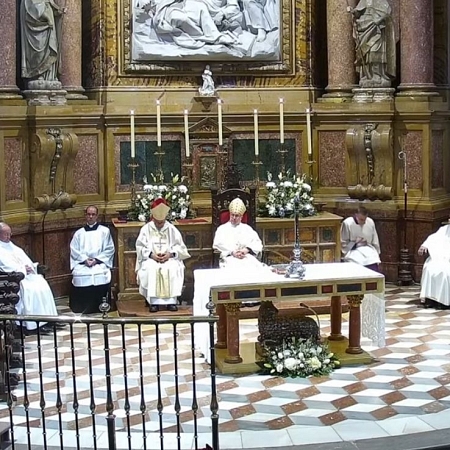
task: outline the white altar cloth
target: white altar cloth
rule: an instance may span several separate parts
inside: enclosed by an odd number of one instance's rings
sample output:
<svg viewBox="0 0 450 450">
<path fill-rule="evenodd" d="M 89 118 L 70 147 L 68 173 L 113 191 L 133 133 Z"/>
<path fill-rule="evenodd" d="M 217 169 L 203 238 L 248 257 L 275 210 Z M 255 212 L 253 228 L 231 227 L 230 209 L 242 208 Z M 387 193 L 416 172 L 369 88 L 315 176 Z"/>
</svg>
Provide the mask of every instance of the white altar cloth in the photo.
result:
<svg viewBox="0 0 450 450">
<path fill-rule="evenodd" d="M 205 307 L 208 302 L 211 288 L 232 285 L 236 286 L 243 285 L 247 286 L 251 284 L 259 285 L 267 283 L 284 283 L 288 282 L 299 283 L 298 279 L 288 279 L 271 271 L 270 267 L 266 266 L 260 269 L 250 272 L 236 272 L 227 268 L 213 269 L 198 269 L 194 271 L 194 287 L 193 316 L 202 316 L 209 315 L 209 310 Z M 360 280 L 378 278 L 384 279 L 384 275 L 352 262 L 343 263 L 321 263 L 305 265 L 306 271 L 303 281 L 331 281 L 352 282 L 356 279 Z M 379 347 L 385 347 L 385 312 L 384 289 L 382 293 L 373 293 L 365 295 L 361 305 L 361 320 L 362 336 L 371 340 L 373 345 Z M 208 363 L 210 359 L 210 353 L 209 324 L 195 324 L 195 346 L 204 356 Z M 323 299 L 327 295 L 320 295 L 314 298 L 308 297 L 308 300 Z"/>
</svg>

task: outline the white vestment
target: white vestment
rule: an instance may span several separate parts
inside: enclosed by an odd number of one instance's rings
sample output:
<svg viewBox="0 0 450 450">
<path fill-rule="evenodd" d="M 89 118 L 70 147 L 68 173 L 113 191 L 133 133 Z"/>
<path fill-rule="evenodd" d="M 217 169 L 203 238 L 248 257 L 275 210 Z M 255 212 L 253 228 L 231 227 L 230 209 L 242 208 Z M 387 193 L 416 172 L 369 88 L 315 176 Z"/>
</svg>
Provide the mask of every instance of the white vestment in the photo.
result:
<svg viewBox="0 0 450 450">
<path fill-rule="evenodd" d="M 343 257 L 345 261 L 350 261 L 364 266 L 368 266 L 374 264 L 379 264 L 380 260 L 379 256 L 380 252 L 380 245 L 374 221 L 369 217 L 367 217 L 365 223 L 361 225 L 357 223 L 355 217 L 348 217 L 343 222 L 341 226 L 341 240 Z M 361 238 L 365 239 L 367 241 L 367 245 L 357 247 L 357 240 Z"/>
<path fill-rule="evenodd" d="M 70 265 L 73 277 L 72 281 L 73 285 L 77 287 L 98 286 L 108 284 L 111 280 L 111 269 L 113 265 L 113 261 L 115 249 L 111 234 L 108 228 L 97 224 L 92 227 L 88 225 L 76 231 L 70 244 Z M 85 265 L 85 260 L 92 258 L 102 262 L 96 264 L 91 267 Z"/>
<path fill-rule="evenodd" d="M 262 264 L 257 258 L 262 251 L 262 243 L 256 231 L 249 225 L 242 223 L 238 225 L 234 225 L 228 222 L 217 228 L 214 238 L 213 249 L 220 251 L 220 266 L 229 269 L 239 271 L 262 266 Z M 232 256 L 232 252 L 245 248 L 249 248 L 254 254 L 248 253 L 241 259 Z"/>
<path fill-rule="evenodd" d="M 20 283 L 19 301 L 16 305 L 17 315 L 41 315 L 46 317 L 58 315 L 53 295 L 51 290 L 46 280 L 41 275 L 37 274 L 35 265 L 22 249 L 11 242 L 7 243 L 0 241 L 0 270 L 7 272 L 21 272 L 26 276 Z M 32 330 L 37 328 L 36 323 L 28 321 L 23 323 L 27 329 Z M 32 273 L 27 274 L 27 266 L 32 269 Z M 40 327 L 47 322 L 39 322 Z"/>
<path fill-rule="evenodd" d="M 422 245 L 427 249 L 429 256 L 425 262 L 423 269 L 421 283 L 421 291 L 420 295 L 421 299 L 430 299 L 445 305 L 450 306 L 450 225 L 444 225 L 437 232 L 430 235 Z"/>
<path fill-rule="evenodd" d="M 139 286 L 139 291 L 147 300 L 150 305 L 163 305 L 176 304 L 176 298 L 181 295 L 184 279 L 184 265 L 183 260 L 190 257 L 182 238 L 181 234 L 177 228 L 167 221 L 160 230 L 152 221 L 142 227 L 136 242 L 136 248 L 137 254 L 136 267 L 137 279 Z M 165 263 L 158 263 L 150 257 L 151 253 L 162 254 L 168 252 L 174 255 Z"/>
</svg>

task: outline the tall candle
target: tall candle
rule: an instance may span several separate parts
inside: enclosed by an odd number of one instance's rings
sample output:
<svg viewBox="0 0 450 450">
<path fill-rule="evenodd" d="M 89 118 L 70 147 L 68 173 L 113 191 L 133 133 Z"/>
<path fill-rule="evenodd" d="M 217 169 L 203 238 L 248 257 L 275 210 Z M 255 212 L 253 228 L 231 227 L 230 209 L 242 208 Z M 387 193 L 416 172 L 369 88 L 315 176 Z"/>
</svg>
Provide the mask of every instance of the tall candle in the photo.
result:
<svg viewBox="0 0 450 450">
<path fill-rule="evenodd" d="M 255 109 L 254 112 L 254 129 L 255 149 L 255 156 L 258 156 L 259 154 L 259 141 L 258 122 L 258 110 Z"/>
<path fill-rule="evenodd" d="M 159 100 L 156 101 L 157 121 L 157 146 L 160 147 L 161 147 L 161 105 Z"/>
<path fill-rule="evenodd" d="M 218 140 L 219 146 L 222 146 L 223 144 L 223 139 L 222 120 L 222 100 L 220 99 L 218 99 Z"/>
<path fill-rule="evenodd" d="M 190 156 L 190 149 L 189 144 L 190 146 L 189 139 L 189 125 L 188 110 L 184 110 L 184 120 L 185 140 L 185 145 L 186 157 L 189 158 Z"/>
<path fill-rule="evenodd" d="M 308 107 L 306 110 L 307 133 L 307 145 L 308 155 L 311 156 L 312 154 L 312 140 L 311 121 L 311 109 Z"/>
<path fill-rule="evenodd" d="M 280 98 L 279 101 L 279 108 L 280 132 L 280 143 L 283 144 L 284 142 L 284 99 Z"/>
<path fill-rule="evenodd" d="M 135 121 L 134 110 L 130 110 L 130 136 L 131 154 L 131 158 L 135 158 Z"/>
</svg>

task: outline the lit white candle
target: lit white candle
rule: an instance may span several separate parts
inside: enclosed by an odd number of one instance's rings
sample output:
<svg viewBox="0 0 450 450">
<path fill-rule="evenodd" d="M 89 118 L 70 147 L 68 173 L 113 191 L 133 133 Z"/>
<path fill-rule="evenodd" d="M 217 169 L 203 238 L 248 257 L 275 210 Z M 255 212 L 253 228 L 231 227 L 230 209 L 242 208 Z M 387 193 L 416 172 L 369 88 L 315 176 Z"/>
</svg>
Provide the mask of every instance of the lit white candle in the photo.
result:
<svg viewBox="0 0 450 450">
<path fill-rule="evenodd" d="M 280 132 L 280 143 L 283 144 L 284 142 L 284 99 L 280 98 L 279 101 L 279 108 Z"/>
<path fill-rule="evenodd" d="M 219 146 L 222 146 L 223 144 L 223 139 L 222 120 L 222 100 L 220 99 L 218 99 L 218 134 Z"/>
<path fill-rule="evenodd" d="M 159 100 L 156 101 L 157 122 L 157 146 L 160 147 L 161 147 L 161 105 Z"/>
<path fill-rule="evenodd" d="M 306 109 L 306 113 L 307 133 L 307 145 L 308 155 L 311 156 L 312 154 L 312 139 L 311 120 L 311 109 L 309 107 Z"/>
<path fill-rule="evenodd" d="M 135 158 L 135 121 L 134 110 L 130 110 L 130 136 L 131 154 L 131 158 Z"/>
<path fill-rule="evenodd" d="M 188 110 L 184 110 L 184 120 L 185 140 L 185 147 L 186 157 L 189 158 L 190 156 L 190 149 L 189 144 L 190 146 L 189 139 L 189 123 Z"/>
<path fill-rule="evenodd" d="M 255 109 L 254 112 L 254 129 L 255 149 L 255 156 L 258 156 L 259 154 L 259 141 L 258 122 L 258 110 Z"/>
</svg>

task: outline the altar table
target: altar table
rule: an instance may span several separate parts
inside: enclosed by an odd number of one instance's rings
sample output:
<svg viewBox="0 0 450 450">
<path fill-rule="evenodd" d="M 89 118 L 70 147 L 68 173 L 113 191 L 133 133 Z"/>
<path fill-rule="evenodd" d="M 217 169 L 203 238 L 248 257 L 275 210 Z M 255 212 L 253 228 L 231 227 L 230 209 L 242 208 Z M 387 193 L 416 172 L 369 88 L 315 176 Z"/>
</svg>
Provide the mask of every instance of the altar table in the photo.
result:
<svg viewBox="0 0 450 450">
<path fill-rule="evenodd" d="M 361 344 L 361 333 L 379 347 L 384 346 L 384 332 L 385 314 L 384 299 L 385 283 L 383 275 L 354 263 L 338 263 L 307 264 L 304 280 L 286 278 L 273 272 L 267 267 L 252 273 L 238 273 L 223 269 L 206 269 L 194 271 L 194 290 L 193 315 L 206 315 L 209 311 L 207 307 L 209 294 L 219 316 L 216 348 L 227 348 L 227 355 L 225 362 L 233 364 L 242 362 L 239 352 L 239 309 L 243 301 L 270 301 L 276 303 L 287 301 L 319 300 L 327 297 L 331 298 L 331 333 L 328 340 L 344 340 L 341 330 L 342 319 L 341 314 L 341 297 L 346 296 L 349 304 L 349 335 L 347 353 L 354 354 L 362 353 Z M 209 353 L 209 335 L 202 330 L 196 329 L 195 337 L 197 346 L 206 358 Z"/>
</svg>

